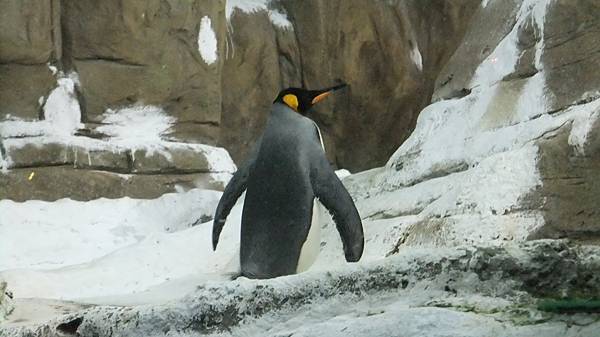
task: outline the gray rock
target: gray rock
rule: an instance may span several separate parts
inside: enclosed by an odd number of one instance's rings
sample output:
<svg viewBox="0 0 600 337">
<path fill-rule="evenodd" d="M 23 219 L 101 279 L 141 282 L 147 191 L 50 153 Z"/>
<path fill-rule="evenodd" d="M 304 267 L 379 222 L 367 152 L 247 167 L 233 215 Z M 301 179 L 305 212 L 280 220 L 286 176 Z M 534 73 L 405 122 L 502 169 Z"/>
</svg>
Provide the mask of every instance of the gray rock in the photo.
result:
<svg viewBox="0 0 600 337">
<path fill-rule="evenodd" d="M 124 173 L 131 173 L 131 155 L 129 150 L 105 150 L 89 149 L 79 146 L 77 146 L 72 149 L 73 155 L 73 167 L 81 169 L 87 169 L 100 170 Z"/>
<path fill-rule="evenodd" d="M 22 145 L 19 144 L 15 146 L 5 143 L 5 150 L 7 155 L 10 159 L 11 164 L 9 168 L 37 167 L 63 165 L 72 164 L 74 158 L 73 153 L 69 146 L 61 143 L 52 142 L 48 143 L 26 143 Z"/>
<path fill-rule="evenodd" d="M 161 150 L 159 149 L 151 151 L 144 149 L 139 149 L 133 150 L 132 157 L 132 172 L 145 174 L 150 173 L 205 173 L 210 171 L 208 160 L 203 154 L 186 147 L 180 147 L 176 148 Z"/>
</svg>

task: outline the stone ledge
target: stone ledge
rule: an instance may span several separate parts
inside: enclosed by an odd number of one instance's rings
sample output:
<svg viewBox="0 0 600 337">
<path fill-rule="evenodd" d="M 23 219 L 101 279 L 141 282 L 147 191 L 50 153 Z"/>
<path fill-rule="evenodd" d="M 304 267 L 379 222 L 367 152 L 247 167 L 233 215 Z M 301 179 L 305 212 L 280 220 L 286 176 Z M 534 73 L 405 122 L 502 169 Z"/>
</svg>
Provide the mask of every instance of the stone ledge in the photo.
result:
<svg viewBox="0 0 600 337">
<path fill-rule="evenodd" d="M 219 174 L 205 173 L 187 174 L 131 175 L 102 171 L 78 169 L 68 166 L 25 168 L 11 170 L 5 174 L 0 174 L 0 199 L 9 199 L 19 202 L 34 199 L 38 200 L 53 201 L 64 198 L 85 201 L 100 198 L 117 198 L 126 197 L 149 199 L 156 198 L 163 194 L 194 188 L 224 190 L 224 183 Z"/>
<path fill-rule="evenodd" d="M 2 141 L 8 164 L 7 169 L 29 168 L 64 165 L 70 165 L 77 169 L 92 169 L 112 172 L 127 173 L 156 174 L 178 174 L 224 172 L 234 173 L 235 167 L 224 150 L 206 145 L 198 144 L 165 142 L 142 148 L 129 148 L 85 137 L 74 137 L 67 143 L 43 137 L 33 138 L 9 138 Z"/>
</svg>

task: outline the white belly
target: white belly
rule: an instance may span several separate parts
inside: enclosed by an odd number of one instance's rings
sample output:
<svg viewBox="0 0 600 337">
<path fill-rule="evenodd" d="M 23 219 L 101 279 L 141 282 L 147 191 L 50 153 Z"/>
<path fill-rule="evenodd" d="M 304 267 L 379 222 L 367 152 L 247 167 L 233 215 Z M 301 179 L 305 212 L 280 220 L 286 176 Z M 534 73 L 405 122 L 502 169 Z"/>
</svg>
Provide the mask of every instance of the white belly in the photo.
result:
<svg viewBox="0 0 600 337">
<path fill-rule="evenodd" d="M 312 215 L 309 232 L 305 241 L 301 249 L 300 255 L 295 273 L 299 273 L 308 270 L 316 260 L 320 251 L 320 242 L 321 220 L 322 204 L 315 198 L 313 205 Z"/>
</svg>

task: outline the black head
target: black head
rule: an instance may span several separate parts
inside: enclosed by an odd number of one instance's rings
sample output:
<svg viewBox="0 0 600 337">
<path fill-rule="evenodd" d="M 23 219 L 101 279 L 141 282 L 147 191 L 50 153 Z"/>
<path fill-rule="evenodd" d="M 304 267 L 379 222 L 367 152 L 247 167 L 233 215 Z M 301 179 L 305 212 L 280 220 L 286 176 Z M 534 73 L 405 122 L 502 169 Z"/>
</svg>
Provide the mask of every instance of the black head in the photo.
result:
<svg viewBox="0 0 600 337">
<path fill-rule="evenodd" d="M 280 103 L 284 104 L 303 115 L 307 113 L 312 107 L 314 105 L 328 96 L 333 92 L 346 86 L 346 84 L 345 83 L 328 88 L 319 90 L 308 90 L 300 88 L 289 88 L 282 90 L 274 101 L 274 103 Z"/>
</svg>

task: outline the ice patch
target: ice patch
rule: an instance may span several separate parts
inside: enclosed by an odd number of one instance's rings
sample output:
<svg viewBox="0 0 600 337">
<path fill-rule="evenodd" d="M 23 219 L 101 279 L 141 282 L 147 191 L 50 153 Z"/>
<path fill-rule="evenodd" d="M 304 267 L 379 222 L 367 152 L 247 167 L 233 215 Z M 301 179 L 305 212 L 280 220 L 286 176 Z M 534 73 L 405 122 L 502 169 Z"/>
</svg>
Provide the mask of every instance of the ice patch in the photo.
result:
<svg viewBox="0 0 600 337">
<path fill-rule="evenodd" d="M 209 65 L 213 64 L 217 59 L 217 39 L 214 31 L 211 25 L 211 20 L 208 16 L 204 16 L 201 20 L 200 27 L 198 35 L 198 49 L 201 56 L 205 62 Z"/>
</svg>

